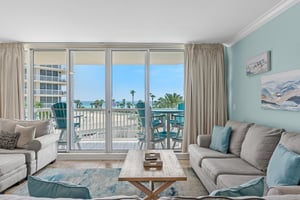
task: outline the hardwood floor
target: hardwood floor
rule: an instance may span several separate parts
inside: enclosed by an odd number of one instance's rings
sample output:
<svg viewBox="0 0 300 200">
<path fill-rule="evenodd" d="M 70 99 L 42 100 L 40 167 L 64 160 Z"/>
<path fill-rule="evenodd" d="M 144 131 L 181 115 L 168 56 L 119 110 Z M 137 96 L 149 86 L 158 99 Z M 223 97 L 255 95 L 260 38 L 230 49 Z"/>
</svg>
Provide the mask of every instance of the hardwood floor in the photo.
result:
<svg viewBox="0 0 300 200">
<path fill-rule="evenodd" d="M 36 173 L 37 174 L 41 173 L 41 172 L 47 168 L 95 168 L 122 168 L 124 161 L 122 160 L 87 160 L 89 161 L 81 160 L 82 161 L 75 160 L 77 161 L 69 160 L 57 160 L 57 161 L 49 165 L 45 168 Z M 17 187 L 26 182 L 26 179 L 18 184 L 15 185 L 5 191 L 4 190 L 4 194 L 12 194 L 17 188 Z M 179 160 L 180 163 L 182 167 L 190 167 L 190 165 L 189 160 Z"/>
</svg>

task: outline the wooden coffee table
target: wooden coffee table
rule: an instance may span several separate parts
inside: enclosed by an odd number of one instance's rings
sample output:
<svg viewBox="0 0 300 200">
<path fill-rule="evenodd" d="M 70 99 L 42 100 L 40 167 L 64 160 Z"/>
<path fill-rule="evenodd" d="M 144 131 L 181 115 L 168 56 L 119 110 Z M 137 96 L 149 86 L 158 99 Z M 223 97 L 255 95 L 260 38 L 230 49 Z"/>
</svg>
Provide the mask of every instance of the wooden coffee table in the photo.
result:
<svg viewBox="0 0 300 200">
<path fill-rule="evenodd" d="M 172 150 L 129 150 L 120 174 L 118 180 L 121 181 L 127 181 L 129 182 L 146 194 L 145 199 L 149 200 L 152 199 L 157 199 L 159 194 L 168 187 L 177 181 L 186 181 L 187 177 L 184 172 L 175 154 Z M 156 153 L 160 153 L 160 159 L 162 160 L 163 164 L 162 168 L 156 170 L 152 169 L 144 168 L 143 162 L 144 160 L 144 156 L 146 152 Z M 163 182 L 156 188 L 154 188 L 153 183 L 156 182 Z M 149 182 L 149 187 L 147 187 L 140 182 Z"/>
</svg>

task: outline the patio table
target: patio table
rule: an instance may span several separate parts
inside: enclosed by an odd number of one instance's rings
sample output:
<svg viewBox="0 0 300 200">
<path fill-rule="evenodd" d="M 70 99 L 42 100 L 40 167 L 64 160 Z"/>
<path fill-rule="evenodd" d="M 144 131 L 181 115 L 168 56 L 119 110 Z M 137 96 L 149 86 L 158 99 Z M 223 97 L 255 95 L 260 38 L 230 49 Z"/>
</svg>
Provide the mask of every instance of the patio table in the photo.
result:
<svg viewBox="0 0 300 200">
<path fill-rule="evenodd" d="M 156 114 L 161 113 L 159 114 L 164 114 L 166 115 L 167 127 L 167 149 L 170 149 L 170 122 L 172 114 L 176 114 L 184 112 L 183 110 L 173 109 L 153 109 L 152 112 Z"/>
</svg>

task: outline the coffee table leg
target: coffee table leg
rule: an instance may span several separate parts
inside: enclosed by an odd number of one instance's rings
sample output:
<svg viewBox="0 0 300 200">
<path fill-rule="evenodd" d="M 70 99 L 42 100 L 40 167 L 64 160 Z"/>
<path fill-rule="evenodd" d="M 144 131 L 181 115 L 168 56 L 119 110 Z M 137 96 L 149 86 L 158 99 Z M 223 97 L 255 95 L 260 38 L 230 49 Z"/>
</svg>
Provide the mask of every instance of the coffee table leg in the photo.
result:
<svg viewBox="0 0 300 200">
<path fill-rule="evenodd" d="M 134 181 L 130 181 L 131 185 L 132 184 L 146 194 L 145 200 L 156 200 L 158 195 L 167 188 L 175 182 L 176 181 L 170 181 L 162 183 L 158 188 L 154 190 L 153 183 L 154 182 L 150 181 L 151 186 L 150 190 L 142 184 L 140 182 Z"/>
<path fill-rule="evenodd" d="M 154 189 L 154 185 L 153 181 L 149 181 L 149 187 L 152 192 Z"/>
</svg>

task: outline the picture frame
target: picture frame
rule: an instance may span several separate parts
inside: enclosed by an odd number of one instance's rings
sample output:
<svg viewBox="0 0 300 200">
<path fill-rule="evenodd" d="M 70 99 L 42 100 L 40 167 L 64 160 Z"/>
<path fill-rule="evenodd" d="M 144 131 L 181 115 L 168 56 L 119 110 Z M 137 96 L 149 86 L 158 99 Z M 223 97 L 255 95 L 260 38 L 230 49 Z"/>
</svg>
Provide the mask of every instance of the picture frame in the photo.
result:
<svg viewBox="0 0 300 200">
<path fill-rule="evenodd" d="M 277 110 L 294 111 L 300 111 L 300 70 L 293 70 L 291 71 L 283 72 L 265 76 L 261 76 L 261 104 L 262 108 L 267 109 Z"/>
<path fill-rule="evenodd" d="M 259 55 L 251 58 L 247 60 L 246 65 L 246 74 L 249 76 L 258 74 L 272 70 L 271 69 L 271 51 L 266 51 Z"/>
</svg>

